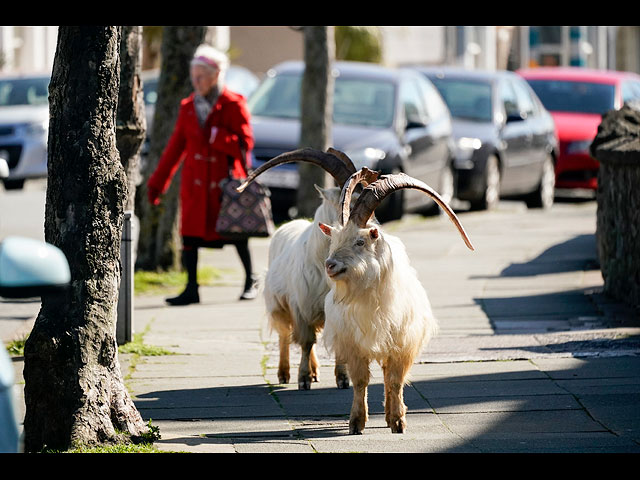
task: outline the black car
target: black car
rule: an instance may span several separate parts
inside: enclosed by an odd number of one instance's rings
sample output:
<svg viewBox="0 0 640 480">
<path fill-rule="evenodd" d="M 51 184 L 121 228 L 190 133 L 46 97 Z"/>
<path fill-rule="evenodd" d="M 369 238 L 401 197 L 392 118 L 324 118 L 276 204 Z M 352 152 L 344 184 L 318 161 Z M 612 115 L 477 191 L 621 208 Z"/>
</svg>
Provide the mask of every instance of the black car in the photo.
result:
<svg viewBox="0 0 640 480">
<path fill-rule="evenodd" d="M 346 153 L 358 168 L 365 166 L 386 173 L 403 172 L 421 180 L 435 189 L 449 202 L 453 196 L 454 181 L 452 165 L 454 145 L 450 113 L 435 87 L 425 77 L 411 69 L 390 69 L 375 64 L 355 62 L 334 62 L 333 116 L 331 146 Z M 253 162 L 254 168 L 284 152 L 300 148 L 300 94 L 304 63 L 291 61 L 280 64 L 271 70 L 249 100 L 255 142 Z M 260 180 L 270 188 L 275 221 L 282 221 L 296 217 L 296 194 L 299 182 L 297 164 L 285 164 L 262 173 Z M 414 191 L 404 190 L 392 195 L 376 212 L 378 219 L 384 221 L 400 218 L 405 211 L 429 210 L 438 208 L 429 197 Z"/>
<path fill-rule="evenodd" d="M 530 208 L 548 208 L 553 204 L 555 179 L 554 170 L 558 145 L 554 122 L 534 92 L 522 78 L 510 71 L 489 71 L 465 70 L 452 67 L 417 67 L 419 71 L 432 81 L 446 102 L 452 115 L 454 135 L 456 140 L 456 156 L 454 164 L 457 176 L 457 198 L 469 201 L 474 209 L 493 209 L 500 198 L 523 198 Z"/>
</svg>

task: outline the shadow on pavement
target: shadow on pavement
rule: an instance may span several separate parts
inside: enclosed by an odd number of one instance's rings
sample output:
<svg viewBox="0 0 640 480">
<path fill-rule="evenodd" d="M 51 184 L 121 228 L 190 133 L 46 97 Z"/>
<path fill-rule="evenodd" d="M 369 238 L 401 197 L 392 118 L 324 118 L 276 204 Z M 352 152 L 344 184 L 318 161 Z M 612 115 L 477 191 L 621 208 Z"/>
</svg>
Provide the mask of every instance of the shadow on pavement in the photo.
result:
<svg viewBox="0 0 640 480">
<path fill-rule="evenodd" d="M 479 361 L 472 369 L 430 364 L 414 366 L 414 381 L 405 388 L 405 401 L 408 407 L 408 431 L 403 435 L 392 434 L 384 423 L 383 389 L 379 378 L 374 378 L 369 388 L 370 419 L 362 436 L 348 436 L 348 420 L 352 391 L 326 387 L 303 392 L 281 385 L 262 385 L 158 391 L 143 395 L 136 401 L 144 419 L 201 422 L 196 434 L 169 439 L 172 445 L 218 444 L 231 446 L 238 451 L 254 451 L 260 448 L 258 444 L 281 442 L 282 451 L 290 451 L 296 441 L 318 452 L 354 451 L 354 444 L 361 452 L 420 452 L 443 453 L 480 452 L 504 453 L 515 452 L 545 453 L 612 452 L 623 453 L 640 452 L 640 417 L 637 407 L 640 402 L 640 357 L 622 359 L 618 358 L 552 359 L 512 362 L 504 366 Z"/>
</svg>

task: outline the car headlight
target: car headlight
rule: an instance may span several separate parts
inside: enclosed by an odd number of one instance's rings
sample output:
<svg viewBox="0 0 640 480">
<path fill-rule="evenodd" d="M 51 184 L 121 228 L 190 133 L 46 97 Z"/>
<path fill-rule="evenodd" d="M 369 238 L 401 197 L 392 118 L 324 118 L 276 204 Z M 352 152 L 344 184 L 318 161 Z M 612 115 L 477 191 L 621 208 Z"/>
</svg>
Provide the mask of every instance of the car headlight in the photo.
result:
<svg viewBox="0 0 640 480">
<path fill-rule="evenodd" d="M 369 147 L 353 151 L 348 151 L 344 153 L 351 159 L 355 166 L 358 170 L 365 166 L 369 168 L 375 168 L 378 162 L 386 157 L 386 153 L 383 149 Z"/>
<path fill-rule="evenodd" d="M 457 169 L 469 169 L 473 168 L 473 162 L 471 159 L 474 152 L 482 147 L 482 142 L 480 139 L 471 137 L 459 137 L 456 142 L 456 156 L 454 162 Z"/>
<path fill-rule="evenodd" d="M 567 146 L 567 154 L 590 154 L 589 148 L 593 140 L 584 140 L 569 142 Z"/>
<path fill-rule="evenodd" d="M 466 137 L 462 137 L 457 140 L 457 144 L 458 148 L 462 150 L 471 151 L 480 149 L 482 145 L 482 141 L 478 138 Z"/>
<path fill-rule="evenodd" d="M 25 135 L 35 137 L 47 136 L 48 132 L 48 128 L 49 124 L 48 121 L 39 122 L 22 125 L 22 129 Z"/>
</svg>

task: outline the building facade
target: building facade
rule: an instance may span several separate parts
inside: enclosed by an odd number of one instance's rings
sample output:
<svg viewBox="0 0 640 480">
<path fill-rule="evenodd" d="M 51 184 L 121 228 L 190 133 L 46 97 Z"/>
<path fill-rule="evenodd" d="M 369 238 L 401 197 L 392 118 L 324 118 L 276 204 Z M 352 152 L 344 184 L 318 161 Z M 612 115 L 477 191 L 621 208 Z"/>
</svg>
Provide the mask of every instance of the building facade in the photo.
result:
<svg viewBox="0 0 640 480">
<path fill-rule="evenodd" d="M 544 65 L 579 66 L 592 68 L 626 70 L 640 73 L 640 27 L 634 26 L 379 26 L 383 49 L 383 65 L 394 66 L 417 64 L 426 65 L 455 65 L 472 69 L 512 69 Z M 303 60 L 303 36 L 297 29 L 286 26 L 219 26 L 210 28 L 209 40 L 220 48 L 228 50 L 233 63 L 247 67 L 261 76 L 272 66 L 284 60 Z M 37 73 L 51 71 L 56 48 L 57 26 L 0 26 L 0 73 Z"/>
</svg>

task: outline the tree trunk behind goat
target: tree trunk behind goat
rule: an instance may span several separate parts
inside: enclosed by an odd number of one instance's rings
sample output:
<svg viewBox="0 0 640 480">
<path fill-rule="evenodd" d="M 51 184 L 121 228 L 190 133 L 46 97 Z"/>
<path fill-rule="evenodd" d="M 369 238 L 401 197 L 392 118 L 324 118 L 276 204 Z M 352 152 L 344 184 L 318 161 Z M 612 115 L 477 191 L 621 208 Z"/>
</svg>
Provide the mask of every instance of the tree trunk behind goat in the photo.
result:
<svg viewBox="0 0 640 480">
<path fill-rule="evenodd" d="M 304 45 L 305 71 L 303 77 L 301 91 L 301 131 L 300 146 L 325 151 L 331 144 L 331 136 L 333 104 L 333 78 L 331 71 L 335 47 L 334 42 L 333 27 L 321 26 L 306 26 L 302 28 L 304 36 Z M 314 185 L 325 187 L 325 171 L 315 165 L 300 163 L 298 167 L 300 174 L 300 180 L 297 196 L 298 217 L 312 218 L 316 209 L 321 203 Z"/>
<path fill-rule="evenodd" d="M 190 79 L 190 61 L 198 45 L 206 39 L 207 26 L 164 26 L 162 36 L 162 65 L 158 81 L 157 98 L 150 135 L 149 153 L 142 172 L 142 183 L 137 194 L 136 211 L 140 221 L 140 232 L 136 268 L 147 270 L 170 270 L 180 268 L 179 206 L 180 168 L 174 177 L 160 205 L 151 207 L 147 201 L 146 182 L 155 169 L 176 124 L 181 100 L 189 95 L 193 89 Z"/>
</svg>

